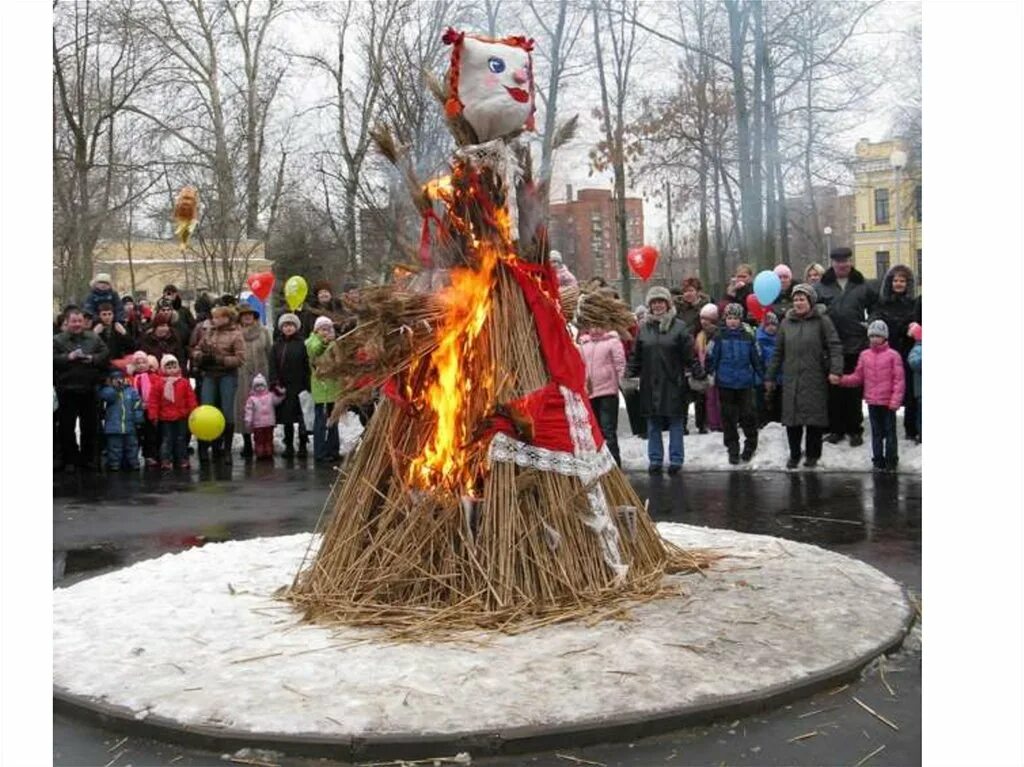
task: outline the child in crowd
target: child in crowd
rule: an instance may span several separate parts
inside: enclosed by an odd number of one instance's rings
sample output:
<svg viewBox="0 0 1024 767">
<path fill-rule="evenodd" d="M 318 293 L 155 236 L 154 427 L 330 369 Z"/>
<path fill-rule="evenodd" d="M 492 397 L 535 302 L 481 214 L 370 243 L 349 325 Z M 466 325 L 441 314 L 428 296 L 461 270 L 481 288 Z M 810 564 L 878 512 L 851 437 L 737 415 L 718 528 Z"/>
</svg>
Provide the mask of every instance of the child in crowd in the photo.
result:
<svg viewBox="0 0 1024 767">
<path fill-rule="evenodd" d="M 160 362 L 161 375 L 153 381 L 147 403 L 147 416 L 159 425 L 161 469 L 169 470 L 174 466 L 183 469 L 190 469 L 187 452 L 188 434 L 188 417 L 197 406 L 196 395 L 188 380 L 183 377 L 178 359 L 174 355 L 165 354 Z"/>
<path fill-rule="evenodd" d="M 913 374 L 913 395 L 917 402 L 916 415 L 917 420 L 915 441 L 919 445 L 922 440 L 921 436 L 922 368 L 922 326 L 915 322 L 909 324 L 908 334 L 914 341 L 914 345 L 908 355 L 907 362 Z"/>
<path fill-rule="evenodd" d="M 626 367 L 626 358 L 619 334 L 612 330 L 594 327 L 580 335 L 578 343 L 586 368 L 586 383 L 591 405 L 609 450 L 617 464 L 622 466 L 617 439 L 619 406 L 619 381 L 624 375 Z"/>
<path fill-rule="evenodd" d="M 142 403 L 138 393 L 127 381 L 123 372 L 115 369 L 109 375 L 107 384 L 99 389 L 99 399 L 105 403 L 103 418 L 103 429 L 105 437 L 106 468 L 110 471 L 118 471 L 122 469 L 135 470 L 139 469 L 138 443 L 136 435 L 136 428 L 144 419 Z"/>
<path fill-rule="evenodd" d="M 905 387 L 903 361 L 899 354 L 888 346 L 888 327 L 883 320 L 875 320 L 868 326 L 869 347 L 860 353 L 855 370 L 843 376 L 829 375 L 830 382 L 845 387 L 853 388 L 863 386 L 863 396 L 869 407 L 869 416 L 872 434 L 872 452 L 873 464 L 876 470 L 895 471 L 898 463 L 898 453 L 896 437 L 896 412 L 903 403 Z"/>
<path fill-rule="evenodd" d="M 250 389 L 250 393 L 244 405 L 244 420 L 246 428 L 252 435 L 253 439 L 255 456 L 259 459 L 271 459 L 273 455 L 273 432 L 276 421 L 275 408 L 283 399 L 281 395 L 272 393 L 268 387 L 265 377 L 258 373 L 253 377 Z"/>
<path fill-rule="evenodd" d="M 316 361 L 329 347 L 335 336 L 333 322 L 326 316 L 321 316 L 316 319 L 312 333 L 305 343 L 311 369 L 310 383 L 315 409 L 315 415 L 313 441 L 314 447 L 314 461 L 322 463 L 335 463 L 340 457 L 340 441 L 337 425 L 327 425 L 335 403 L 340 393 L 340 385 L 336 379 L 319 377 L 315 370 Z"/>
<path fill-rule="evenodd" d="M 137 432 L 146 468 L 156 468 L 159 464 L 159 451 L 160 445 L 158 428 L 156 423 L 148 417 L 148 403 L 152 387 L 159 379 L 157 358 L 142 351 L 136 351 L 133 356 L 129 369 L 133 385 L 139 394 L 140 399 L 147 411 L 147 414 Z"/>
<path fill-rule="evenodd" d="M 114 314 L 114 321 L 123 324 L 125 320 L 124 309 L 119 295 L 112 287 L 110 274 L 105 273 L 98 273 L 90 283 L 90 291 L 82 303 L 81 310 L 95 322 L 99 321 L 100 304 L 110 304 Z"/>
<path fill-rule="evenodd" d="M 700 434 L 705 434 L 709 431 L 722 431 L 718 391 L 713 385 L 700 392 L 695 392 L 695 422 Z M 709 345 L 718 332 L 719 313 L 716 304 L 710 303 L 701 308 L 699 317 L 701 330 L 696 333 L 694 348 L 700 362 L 704 366 Z"/>
<path fill-rule="evenodd" d="M 743 323 L 743 307 L 732 302 L 725 309 L 725 325 L 710 344 L 707 354 L 706 370 L 714 376 L 719 398 L 724 435 L 724 444 L 727 449 L 729 463 L 733 465 L 750 460 L 757 448 L 758 436 L 754 389 L 757 379 L 763 374 L 764 366 L 753 329 Z M 745 440 L 741 455 L 737 423 L 742 428 Z"/>
<path fill-rule="evenodd" d="M 782 382 L 781 368 L 776 377 L 775 386 L 770 395 L 766 392 L 763 379 L 759 379 L 759 384 L 756 391 L 759 422 L 760 428 L 770 422 L 781 422 Z M 775 348 L 779 326 L 779 319 L 774 312 L 767 311 L 756 333 L 756 340 L 761 352 L 761 360 L 766 371 Z"/>
</svg>

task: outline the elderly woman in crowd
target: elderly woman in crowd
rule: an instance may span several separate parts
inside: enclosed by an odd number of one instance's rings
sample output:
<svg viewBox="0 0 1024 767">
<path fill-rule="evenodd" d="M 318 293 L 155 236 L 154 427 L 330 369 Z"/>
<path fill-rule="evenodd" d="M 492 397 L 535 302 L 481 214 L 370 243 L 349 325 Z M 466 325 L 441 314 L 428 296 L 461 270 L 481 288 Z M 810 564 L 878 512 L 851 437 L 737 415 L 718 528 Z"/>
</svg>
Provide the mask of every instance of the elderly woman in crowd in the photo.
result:
<svg viewBox="0 0 1024 767">
<path fill-rule="evenodd" d="M 823 434 L 829 423 L 828 404 L 828 375 L 842 375 L 843 363 L 842 346 L 836 331 L 823 306 L 817 304 L 817 293 L 811 285 L 802 283 L 792 289 L 793 308 L 788 311 L 777 332 L 774 352 L 765 375 L 765 387 L 768 394 L 773 392 L 777 375 L 781 369 L 785 384 L 782 390 L 782 424 L 786 427 L 790 454 L 786 465 L 790 470 L 797 467 L 801 457 L 801 443 L 806 428 L 805 467 L 814 468 L 821 456 Z"/>
<path fill-rule="evenodd" d="M 238 307 L 237 315 L 242 337 L 245 345 L 245 357 L 238 371 L 237 389 L 234 406 L 235 414 L 234 421 L 242 431 L 243 445 L 241 456 L 246 459 L 252 458 L 254 453 L 251 432 L 245 425 L 244 412 L 253 379 L 258 374 L 262 375 L 266 380 L 270 380 L 270 354 L 273 342 L 270 331 L 258 322 L 258 312 L 250 305 L 244 304 Z"/>
</svg>

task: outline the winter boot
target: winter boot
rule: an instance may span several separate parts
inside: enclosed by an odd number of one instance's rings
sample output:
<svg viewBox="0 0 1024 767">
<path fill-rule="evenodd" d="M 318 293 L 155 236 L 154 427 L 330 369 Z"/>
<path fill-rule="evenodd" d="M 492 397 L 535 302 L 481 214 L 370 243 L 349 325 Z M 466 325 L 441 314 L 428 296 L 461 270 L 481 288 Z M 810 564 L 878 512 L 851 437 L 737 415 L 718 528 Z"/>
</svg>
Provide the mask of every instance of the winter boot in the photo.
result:
<svg viewBox="0 0 1024 767">
<path fill-rule="evenodd" d="M 232 447 L 234 431 L 233 425 L 226 425 L 221 439 L 222 443 L 222 455 L 219 457 L 223 465 L 232 465 Z"/>
<path fill-rule="evenodd" d="M 748 438 L 745 442 L 743 450 L 740 457 L 743 462 L 749 462 L 757 449 L 758 441 L 756 435 L 752 438 Z"/>
<path fill-rule="evenodd" d="M 202 440 L 197 440 L 198 444 L 198 454 L 200 466 L 204 466 L 210 464 L 210 442 Z"/>
<path fill-rule="evenodd" d="M 851 447 L 857 447 L 862 446 L 864 442 L 862 434 L 851 434 L 849 443 Z"/>
<path fill-rule="evenodd" d="M 243 439 L 243 447 L 240 454 L 244 459 L 250 459 L 253 457 L 254 453 L 252 438 L 251 433 L 243 433 L 242 437 Z"/>
<path fill-rule="evenodd" d="M 786 468 L 792 470 L 798 467 L 801 456 L 799 453 L 795 456 L 791 455 L 786 464 Z"/>
<path fill-rule="evenodd" d="M 293 443 L 294 437 L 294 424 L 285 424 L 283 430 L 283 440 L 284 448 L 282 456 L 287 459 L 291 459 L 295 457 L 295 452 Z"/>
<path fill-rule="evenodd" d="M 307 446 L 307 442 L 309 438 L 309 434 L 305 428 L 304 424 L 299 424 L 297 457 L 301 459 L 306 459 L 308 455 Z"/>
</svg>

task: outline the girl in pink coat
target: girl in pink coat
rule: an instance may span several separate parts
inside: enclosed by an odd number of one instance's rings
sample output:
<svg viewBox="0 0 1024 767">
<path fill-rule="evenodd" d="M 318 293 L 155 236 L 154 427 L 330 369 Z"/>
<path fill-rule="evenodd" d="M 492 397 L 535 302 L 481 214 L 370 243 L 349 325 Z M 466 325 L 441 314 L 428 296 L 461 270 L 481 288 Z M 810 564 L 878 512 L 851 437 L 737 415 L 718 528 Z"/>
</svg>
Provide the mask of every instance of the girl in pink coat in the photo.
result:
<svg viewBox="0 0 1024 767">
<path fill-rule="evenodd" d="M 256 374 L 252 381 L 250 392 L 244 407 L 244 420 L 246 429 L 253 434 L 254 452 L 257 458 L 272 458 L 273 452 L 273 432 L 276 421 L 276 406 L 283 400 L 283 396 L 270 392 L 265 377 L 261 374 Z"/>
<path fill-rule="evenodd" d="M 577 341 L 586 367 L 586 379 L 590 403 L 610 452 L 617 464 L 621 466 L 621 461 L 617 438 L 619 407 L 619 382 L 625 372 L 626 360 L 622 341 L 618 333 L 592 327 L 588 332 L 582 333 Z"/>
<path fill-rule="evenodd" d="M 868 332 L 870 346 L 860 353 L 855 370 L 843 376 L 831 375 L 830 382 L 849 388 L 863 386 L 863 396 L 868 405 L 872 437 L 873 464 L 876 470 L 895 471 L 898 463 L 898 453 L 896 435 L 896 412 L 902 404 L 905 390 L 905 378 L 902 359 L 899 353 L 888 346 L 888 327 L 884 321 L 876 320 L 869 325 Z"/>
</svg>

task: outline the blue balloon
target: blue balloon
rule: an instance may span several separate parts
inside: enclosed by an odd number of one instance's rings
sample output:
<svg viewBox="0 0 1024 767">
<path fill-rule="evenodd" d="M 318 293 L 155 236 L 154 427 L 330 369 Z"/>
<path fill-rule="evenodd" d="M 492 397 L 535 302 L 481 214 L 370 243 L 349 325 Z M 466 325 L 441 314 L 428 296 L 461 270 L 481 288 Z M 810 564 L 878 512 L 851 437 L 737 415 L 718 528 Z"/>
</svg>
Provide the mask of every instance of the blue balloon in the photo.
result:
<svg viewBox="0 0 1024 767">
<path fill-rule="evenodd" d="M 766 270 L 759 273 L 754 279 L 753 288 L 755 295 L 762 306 L 767 307 L 777 299 L 781 292 L 781 279 L 772 271 Z"/>
</svg>

